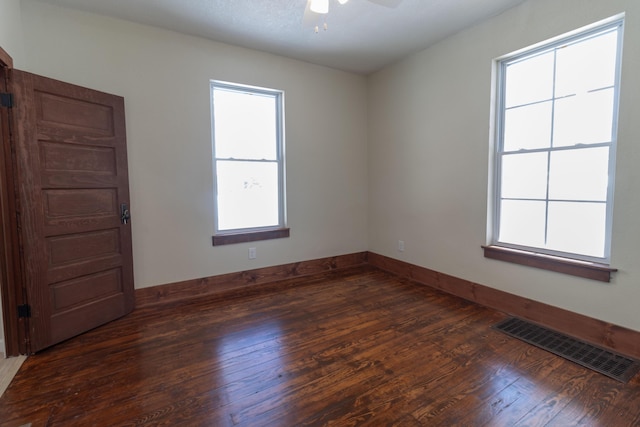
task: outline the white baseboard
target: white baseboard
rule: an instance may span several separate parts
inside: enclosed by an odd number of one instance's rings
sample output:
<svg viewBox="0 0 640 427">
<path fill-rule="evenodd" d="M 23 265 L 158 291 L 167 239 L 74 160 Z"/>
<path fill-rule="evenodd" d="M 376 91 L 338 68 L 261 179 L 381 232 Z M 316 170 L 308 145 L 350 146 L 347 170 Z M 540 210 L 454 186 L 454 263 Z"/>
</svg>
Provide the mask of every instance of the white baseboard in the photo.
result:
<svg viewBox="0 0 640 427">
<path fill-rule="evenodd" d="M 0 355 L 2 355 L 2 357 L 5 357 L 6 353 L 6 351 L 4 339 L 0 339 Z"/>
</svg>

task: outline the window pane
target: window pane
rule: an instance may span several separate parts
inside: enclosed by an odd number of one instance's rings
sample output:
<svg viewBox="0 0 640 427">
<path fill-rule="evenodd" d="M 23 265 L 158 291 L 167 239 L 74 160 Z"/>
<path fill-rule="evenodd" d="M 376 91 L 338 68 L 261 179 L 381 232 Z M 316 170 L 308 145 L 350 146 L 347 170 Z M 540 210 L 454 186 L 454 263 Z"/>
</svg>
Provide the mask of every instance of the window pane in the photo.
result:
<svg viewBox="0 0 640 427">
<path fill-rule="evenodd" d="M 607 142 L 612 142 L 613 116 L 613 101 L 614 89 L 609 89 L 557 100 L 555 106 L 554 129 L 554 136 L 553 143 L 554 147 L 569 146 L 580 144 L 587 144 Z"/>
<path fill-rule="evenodd" d="M 254 159 L 275 160 L 277 155 L 277 131 L 276 122 L 277 118 L 276 97 L 272 95 L 264 95 L 256 93 L 247 93 L 215 88 L 214 93 L 214 130 L 215 154 L 217 158 Z"/>
<path fill-rule="evenodd" d="M 559 151 L 551 153 L 551 161 L 549 183 L 549 199 L 576 200 L 606 201 L 608 185 L 608 175 L 609 151 L 608 147 L 593 148 Z"/>
<path fill-rule="evenodd" d="M 501 198 L 523 198 L 546 199 L 547 173 L 547 153 L 525 153 L 523 154 L 511 154 L 502 156 L 502 170 L 501 193 Z"/>
<path fill-rule="evenodd" d="M 619 42 L 623 23 L 622 19 L 585 30 L 582 35 L 570 34 L 566 38 L 536 45 L 527 52 L 520 51 L 500 62 L 498 107 L 497 116 L 500 120 L 496 144 L 496 213 L 497 222 L 491 242 L 525 246 L 546 254 L 569 253 L 582 260 L 608 261 L 611 232 L 607 219 L 611 212 L 613 189 L 609 178 L 615 173 L 611 154 L 615 148 L 618 85 L 620 69 Z"/>
<path fill-rule="evenodd" d="M 548 148 L 551 144 L 551 131 L 552 101 L 509 109 L 505 111 L 504 136 L 504 151 L 516 151 L 520 149 L 527 149 Z"/>
<path fill-rule="evenodd" d="M 556 78 L 556 97 L 578 94 L 615 85 L 615 78 L 617 47 L 617 32 L 613 31 L 609 33 L 561 48 L 557 51 Z"/>
<path fill-rule="evenodd" d="M 502 242 L 534 247 L 540 247 L 544 246 L 545 223 L 545 202 L 531 201 L 523 201 L 503 200 L 501 206 L 499 240 Z"/>
<path fill-rule="evenodd" d="M 277 226 L 279 222 L 278 207 L 278 163 L 268 162 L 216 161 L 217 183 L 218 230 L 226 230 L 272 226 Z"/>
<path fill-rule="evenodd" d="M 549 207 L 548 232 L 547 248 L 554 250 L 596 257 L 604 257 L 606 213 L 606 203 L 582 203 L 560 202 L 550 202 Z"/>
<path fill-rule="evenodd" d="M 553 87 L 554 55 L 552 51 L 547 53 L 530 58 L 508 65 L 506 69 L 505 84 L 505 108 L 551 99 L 553 94 Z"/>
</svg>

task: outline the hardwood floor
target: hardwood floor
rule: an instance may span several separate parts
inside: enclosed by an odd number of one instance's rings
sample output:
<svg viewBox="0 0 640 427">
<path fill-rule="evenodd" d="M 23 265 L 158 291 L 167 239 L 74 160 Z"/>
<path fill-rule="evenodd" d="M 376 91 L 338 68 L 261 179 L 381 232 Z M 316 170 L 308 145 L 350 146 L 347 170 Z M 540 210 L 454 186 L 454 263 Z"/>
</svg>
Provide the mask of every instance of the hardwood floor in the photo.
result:
<svg viewBox="0 0 640 427">
<path fill-rule="evenodd" d="M 26 356 L 13 357 L 9 358 L 5 358 L 4 353 L 0 352 L 0 397 L 1 397 L 15 375 L 26 358 Z"/>
<path fill-rule="evenodd" d="M 265 293 L 227 300 L 211 299 L 135 310 L 133 314 L 28 358 L 0 401 L 0 426 L 14 427 L 29 423 L 34 426 L 308 426 L 640 426 L 640 383 L 637 377 L 625 385 L 490 329 L 505 315 L 390 275 L 368 266 L 310 277 L 293 279 L 265 288 Z"/>
</svg>

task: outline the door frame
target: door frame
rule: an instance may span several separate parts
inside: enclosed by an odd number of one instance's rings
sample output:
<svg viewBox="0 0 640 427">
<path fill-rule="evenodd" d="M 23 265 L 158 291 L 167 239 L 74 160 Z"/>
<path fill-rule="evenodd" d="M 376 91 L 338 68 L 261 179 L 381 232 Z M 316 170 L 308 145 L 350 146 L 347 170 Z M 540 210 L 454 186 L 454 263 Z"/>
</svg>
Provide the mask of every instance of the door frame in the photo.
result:
<svg viewBox="0 0 640 427">
<path fill-rule="evenodd" d="M 0 107 L 0 198 L 0 291 L 2 299 L 2 310 L 4 330 L 5 352 L 6 357 L 29 353 L 27 337 L 28 330 L 27 319 L 18 317 L 18 305 L 26 303 L 23 282 L 21 276 L 20 242 L 18 232 L 17 206 L 18 202 L 15 175 L 15 154 L 11 137 L 12 115 L 11 109 Z M 10 55 L 0 46 L 0 92 L 7 93 L 13 65 L 13 61 Z"/>
<path fill-rule="evenodd" d="M 0 47 L 0 91 L 3 95 L 0 107 L 0 290 L 5 339 L 6 355 L 30 354 L 130 313 L 134 308 L 134 292 L 131 229 L 122 215 L 130 201 L 129 194 L 124 111 L 124 98 L 14 69 L 11 56 Z M 86 210 L 86 200 L 93 200 L 85 194 L 76 203 L 85 209 L 86 218 L 69 228 L 70 222 L 52 220 L 47 223 L 40 178 L 42 147 L 34 145 L 36 128 L 40 129 L 46 137 L 58 138 L 67 132 L 93 146 L 97 138 L 103 138 L 111 157 L 98 156 L 93 164 L 106 163 L 113 171 L 106 178 L 99 174 L 92 180 L 83 175 L 75 178 L 87 185 L 86 189 L 108 189 L 106 205 L 103 192 L 98 211 Z M 84 258 L 70 248 L 62 229 L 70 233 L 85 232 L 84 243 L 93 257 Z M 78 186 L 73 175 L 60 175 L 53 169 L 44 175 L 52 187 L 63 189 L 67 185 Z M 81 119 L 76 127 L 54 111 L 40 128 L 37 115 L 43 113 L 46 105 L 52 112 L 58 108 L 74 117 L 87 119 L 85 128 Z M 60 152 L 55 148 L 43 153 L 51 155 L 54 163 L 59 162 Z M 53 205 L 64 218 L 67 213 L 64 201 Z M 54 242 L 46 238 L 56 235 L 59 259 L 53 256 Z M 72 100 L 56 104 L 55 97 Z M 84 115 L 77 110 L 94 106 Z M 62 119 L 58 130 L 55 118 Z M 91 214 L 99 215 L 97 221 Z"/>
<path fill-rule="evenodd" d="M 13 68 L 13 60 L 11 56 L 0 46 L 0 66 L 4 68 L 5 67 L 10 69 Z"/>
</svg>

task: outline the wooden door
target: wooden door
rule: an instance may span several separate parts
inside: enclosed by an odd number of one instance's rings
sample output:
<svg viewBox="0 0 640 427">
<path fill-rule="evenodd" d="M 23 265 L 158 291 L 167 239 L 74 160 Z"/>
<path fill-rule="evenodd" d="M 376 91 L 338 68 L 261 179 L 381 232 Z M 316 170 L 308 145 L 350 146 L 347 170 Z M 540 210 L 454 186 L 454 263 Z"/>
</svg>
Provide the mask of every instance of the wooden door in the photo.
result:
<svg viewBox="0 0 640 427">
<path fill-rule="evenodd" d="M 121 222 L 121 207 L 129 204 L 128 176 L 123 98 L 12 69 L 10 85 L 14 94 L 14 138 L 18 193 L 18 210 L 23 279 L 30 307 L 28 352 L 35 352 L 125 315 L 133 310 L 133 271 L 130 224 Z"/>
<path fill-rule="evenodd" d="M 11 71 L 8 67 L 11 63 L 10 57 L 0 47 L 0 93 L 3 98 L 0 102 L 0 139 L 2 144 L 0 149 L 0 290 L 3 305 L 2 310 L 4 326 L 6 351 L 6 356 L 16 356 L 27 352 L 24 338 L 26 334 L 26 319 L 18 318 L 18 306 L 25 303 L 21 285 L 22 281 L 20 275 L 21 271 L 20 264 L 16 210 L 16 192 L 13 153 L 11 141 L 11 106 L 8 87 L 8 77 Z"/>
</svg>

